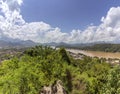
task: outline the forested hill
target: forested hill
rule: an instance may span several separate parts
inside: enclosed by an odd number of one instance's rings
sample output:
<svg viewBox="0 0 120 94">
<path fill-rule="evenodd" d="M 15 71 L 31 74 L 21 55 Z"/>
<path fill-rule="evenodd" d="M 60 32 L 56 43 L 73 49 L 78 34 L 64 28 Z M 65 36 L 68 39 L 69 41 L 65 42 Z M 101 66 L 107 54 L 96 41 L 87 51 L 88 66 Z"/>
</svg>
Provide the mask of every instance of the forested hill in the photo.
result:
<svg viewBox="0 0 120 94">
<path fill-rule="evenodd" d="M 120 44 L 97 44 L 90 46 L 80 47 L 80 49 L 87 50 L 98 51 L 111 52 L 120 52 Z"/>
<path fill-rule="evenodd" d="M 35 46 L 37 47 L 27 49 L 22 55 L 23 56 L 16 57 L 18 56 L 14 56 L 12 59 L 4 61 L 0 64 L 0 94 L 47 94 L 45 93 L 41 93 L 44 86 L 54 86 L 54 83 L 59 80 L 63 83 L 62 85 L 65 90 L 68 94 L 120 94 L 120 86 L 119 82 L 120 74 L 120 67 L 118 66 L 113 66 L 105 62 L 104 59 L 92 58 L 85 56 L 81 59 L 76 60 L 69 55 L 64 48 L 61 48 L 57 50 L 50 48 L 51 47 Z"/>
<path fill-rule="evenodd" d="M 88 43 L 86 44 L 68 44 L 58 45 L 55 47 L 60 47 L 71 48 L 78 49 L 87 50 L 98 51 L 111 52 L 120 52 L 120 44 L 104 43 Z"/>
</svg>

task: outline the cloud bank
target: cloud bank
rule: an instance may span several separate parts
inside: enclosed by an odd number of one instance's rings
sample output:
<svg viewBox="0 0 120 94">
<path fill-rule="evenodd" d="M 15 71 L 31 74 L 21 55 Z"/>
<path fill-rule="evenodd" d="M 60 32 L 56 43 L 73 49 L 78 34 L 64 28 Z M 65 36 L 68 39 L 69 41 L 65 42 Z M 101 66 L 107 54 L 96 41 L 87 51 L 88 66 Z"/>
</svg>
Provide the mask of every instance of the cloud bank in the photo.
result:
<svg viewBox="0 0 120 94">
<path fill-rule="evenodd" d="M 98 42 L 102 41 L 109 42 L 120 42 L 120 7 L 113 7 L 107 12 L 106 16 L 101 18 L 101 24 L 97 26 L 89 26 L 84 30 L 72 30 L 71 32 L 67 33 L 62 32 L 60 28 L 56 27 L 55 28 L 48 24 L 41 21 L 42 22 L 32 22 L 28 23 L 23 19 L 21 14 L 20 13 L 20 6 L 22 5 L 23 1 L 24 0 L 0 0 L 0 39 L 4 38 L 4 37 L 12 39 L 31 40 L 37 42 L 43 43 L 48 42 L 57 42 L 76 43 L 83 43 Z"/>
</svg>

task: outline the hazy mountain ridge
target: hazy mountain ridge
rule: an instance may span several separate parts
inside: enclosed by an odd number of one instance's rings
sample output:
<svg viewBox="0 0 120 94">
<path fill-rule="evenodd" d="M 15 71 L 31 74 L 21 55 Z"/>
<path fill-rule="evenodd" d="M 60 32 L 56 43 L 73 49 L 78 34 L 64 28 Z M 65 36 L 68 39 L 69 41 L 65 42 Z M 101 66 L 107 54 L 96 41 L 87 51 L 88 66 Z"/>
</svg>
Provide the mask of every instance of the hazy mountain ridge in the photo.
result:
<svg viewBox="0 0 120 94">
<path fill-rule="evenodd" d="M 120 43 L 108 42 L 100 42 L 90 43 L 86 43 L 82 44 L 84 43 L 80 44 L 79 43 L 77 44 L 78 43 L 74 44 L 68 44 L 63 42 L 61 43 L 55 43 L 57 44 L 53 43 L 49 43 L 48 45 L 58 47 L 62 47 L 76 49 L 86 50 L 97 51 L 111 52 L 120 52 Z"/>
<path fill-rule="evenodd" d="M 62 42 L 59 43 L 53 42 L 49 43 L 43 43 L 42 45 L 52 46 L 59 47 L 82 47 L 87 46 L 94 45 L 94 43 L 83 43 L 85 44 L 81 43 L 77 43 L 73 44 Z"/>
<path fill-rule="evenodd" d="M 24 40 L 14 40 L 16 41 L 11 40 L 13 41 L 9 40 L 11 41 L 5 40 L 0 40 L 0 48 L 7 48 L 11 47 L 9 48 L 16 47 L 29 47 L 37 45 L 38 44 L 30 40 L 22 41 Z"/>
<path fill-rule="evenodd" d="M 11 48 L 15 47 L 16 49 L 16 47 L 21 48 L 22 46 L 22 48 L 26 47 L 30 47 L 38 45 L 49 46 L 60 47 L 71 48 L 82 49 L 80 48 L 84 49 L 88 49 L 88 50 L 93 48 L 94 49 L 96 45 L 102 48 L 104 48 L 102 50 L 105 48 L 105 50 L 107 45 L 107 48 L 111 48 L 112 47 L 113 49 L 113 45 L 116 45 L 117 47 L 117 43 L 112 42 L 114 43 L 102 42 L 87 43 L 76 43 L 72 44 L 63 42 L 58 43 L 54 42 L 46 43 L 37 43 L 30 40 L 24 40 L 26 41 L 17 39 L 12 39 L 6 38 L 6 40 L 2 38 L 1 40 L 0 38 L 0 48 Z"/>
</svg>

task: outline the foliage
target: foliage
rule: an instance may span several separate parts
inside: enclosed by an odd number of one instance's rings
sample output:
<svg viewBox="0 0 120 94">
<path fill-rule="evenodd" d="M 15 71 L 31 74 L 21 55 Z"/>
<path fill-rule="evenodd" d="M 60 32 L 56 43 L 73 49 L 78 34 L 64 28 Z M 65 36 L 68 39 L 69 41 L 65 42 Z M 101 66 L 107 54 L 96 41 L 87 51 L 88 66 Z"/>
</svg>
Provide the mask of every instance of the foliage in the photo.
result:
<svg viewBox="0 0 120 94">
<path fill-rule="evenodd" d="M 101 90 L 101 93 L 104 94 L 102 93 L 107 94 L 120 94 L 120 66 L 115 66 L 114 69 L 111 69 L 107 78 L 107 82 Z"/>
<path fill-rule="evenodd" d="M 70 56 L 69 55 L 64 48 L 61 48 L 57 50 L 50 48 L 51 47 L 35 46 L 37 47 L 30 48 L 24 52 L 24 54 L 20 57 L 15 57 L 12 59 L 4 61 L 2 63 L 0 66 L 0 94 L 39 94 L 39 93 L 43 86 L 52 85 L 55 81 L 60 80 L 62 81 L 64 86 L 66 90 L 69 94 L 104 94 L 100 92 L 105 92 L 103 88 L 103 87 L 108 90 L 109 90 L 108 83 L 115 83 L 114 86 L 116 91 L 116 85 L 119 81 L 119 76 L 118 77 L 117 82 L 111 82 L 114 80 L 116 81 L 114 77 L 114 75 L 119 75 L 119 74 L 119 70 L 113 67 L 113 68 L 108 64 L 104 62 L 103 62 L 98 58 L 91 58 L 86 56 L 82 59 L 80 60 L 76 60 Z M 112 69 L 113 70 L 115 71 L 113 73 Z M 111 78 L 108 77 L 110 76 Z M 109 93 L 112 94 L 114 93 Z"/>
<path fill-rule="evenodd" d="M 120 52 L 120 44 L 97 44 L 90 46 L 80 47 L 80 49 L 87 50 L 98 51 L 111 52 Z"/>
</svg>

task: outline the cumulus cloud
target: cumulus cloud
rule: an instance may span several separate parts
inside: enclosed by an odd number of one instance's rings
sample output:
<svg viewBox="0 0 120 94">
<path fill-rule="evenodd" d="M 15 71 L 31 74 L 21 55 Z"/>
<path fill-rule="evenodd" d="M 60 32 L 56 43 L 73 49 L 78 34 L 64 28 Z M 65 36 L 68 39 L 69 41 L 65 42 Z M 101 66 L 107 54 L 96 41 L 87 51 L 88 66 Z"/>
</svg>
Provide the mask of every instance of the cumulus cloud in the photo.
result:
<svg viewBox="0 0 120 94">
<path fill-rule="evenodd" d="M 83 31 L 77 30 L 72 31 L 70 37 L 74 36 L 75 37 L 71 38 L 71 40 L 73 39 L 75 43 L 82 43 L 97 42 L 104 42 L 102 41 L 109 42 L 120 42 L 120 7 L 111 7 L 106 16 L 101 18 L 101 24 L 98 26 L 90 26 L 84 30 Z"/>
<path fill-rule="evenodd" d="M 20 6 L 22 5 L 23 1 L 24 0 L 0 0 L 0 38 L 6 37 L 7 38 L 16 39 L 27 40 L 31 40 L 37 42 L 42 42 L 40 43 L 47 42 L 58 42 L 77 43 L 87 43 L 92 42 L 107 41 L 111 42 L 120 41 L 120 7 L 111 7 L 106 16 L 101 18 L 101 24 L 97 26 L 92 25 L 88 26 L 85 30 L 72 30 L 71 32 L 67 33 L 62 32 L 60 28 L 56 27 L 54 28 L 48 24 L 41 21 L 42 22 L 31 22 L 29 23 L 25 22 L 25 21 L 20 13 Z"/>
<path fill-rule="evenodd" d="M 114 7 L 110 8 L 110 9 L 107 14 L 106 17 L 102 17 L 101 22 L 102 20 L 102 22 L 98 28 L 98 33 L 102 34 L 103 38 L 102 36 L 102 40 L 106 40 L 105 39 L 108 41 L 115 41 L 119 40 L 120 36 L 120 7 Z"/>
</svg>

